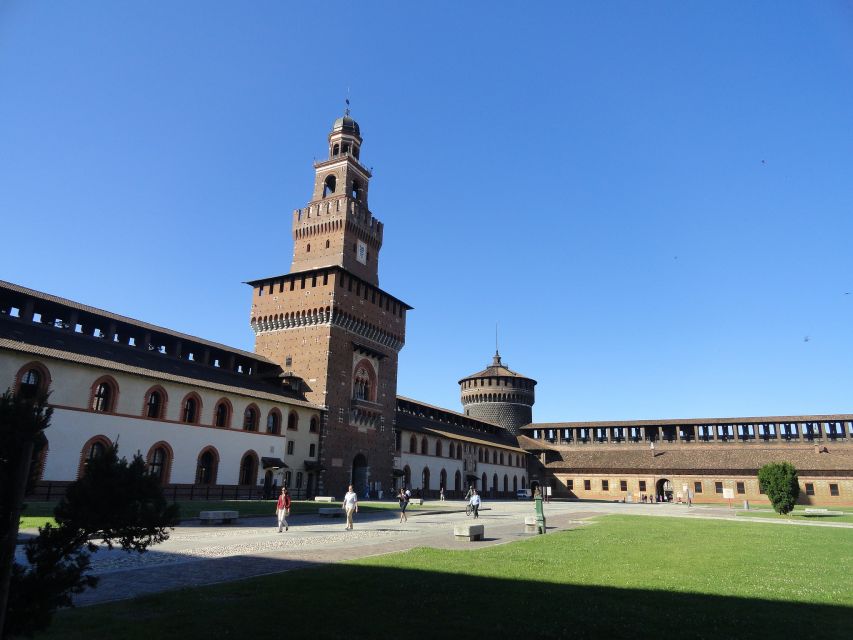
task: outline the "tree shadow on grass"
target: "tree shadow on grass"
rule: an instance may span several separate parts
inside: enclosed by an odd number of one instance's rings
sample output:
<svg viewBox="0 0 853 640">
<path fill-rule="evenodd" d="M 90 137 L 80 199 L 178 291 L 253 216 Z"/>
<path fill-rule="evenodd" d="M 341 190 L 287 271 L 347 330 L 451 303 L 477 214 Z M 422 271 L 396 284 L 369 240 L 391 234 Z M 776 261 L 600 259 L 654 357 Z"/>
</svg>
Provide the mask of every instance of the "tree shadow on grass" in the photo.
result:
<svg viewBox="0 0 853 640">
<path fill-rule="evenodd" d="M 480 577 L 453 573 L 347 564 L 326 566 L 201 588 L 187 589 L 65 612 L 58 616 L 48 638 L 165 638 L 278 637 L 327 638 L 496 638 L 506 640 L 508 636 L 546 638 L 765 638 L 775 636 L 801 638 L 847 638 L 853 623 L 853 609 L 848 607 L 664 591 L 549 583 L 547 565 L 542 568 L 542 581 Z M 231 558 L 245 563 L 262 561 L 268 572 L 310 567 L 311 563 L 292 564 L 270 558 Z"/>
</svg>

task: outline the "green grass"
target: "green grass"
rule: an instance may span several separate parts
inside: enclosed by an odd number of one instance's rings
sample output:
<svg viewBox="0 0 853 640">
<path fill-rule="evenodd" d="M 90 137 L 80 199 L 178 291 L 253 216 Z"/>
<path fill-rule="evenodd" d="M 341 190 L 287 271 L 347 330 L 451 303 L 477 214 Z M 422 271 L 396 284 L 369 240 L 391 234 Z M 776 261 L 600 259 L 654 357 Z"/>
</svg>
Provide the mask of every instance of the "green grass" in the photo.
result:
<svg viewBox="0 0 853 640">
<path fill-rule="evenodd" d="M 359 638 L 523 637 L 620 638 L 847 637 L 853 618 L 853 536 L 848 530 L 806 527 L 772 527 L 758 523 L 650 517 L 608 516 L 582 528 L 474 551 L 444 551 L 424 548 L 347 563 L 61 612 L 47 638 L 123 637 L 128 638 L 274 637 Z"/>
<path fill-rule="evenodd" d="M 274 516 L 276 500 L 238 500 L 208 501 L 196 500 L 194 501 L 178 501 L 182 520 L 196 518 L 201 510 L 237 510 L 241 516 Z M 57 502 L 33 502 L 26 504 L 23 514 L 21 528 L 31 528 L 42 526 L 47 522 L 55 523 L 52 516 Z M 315 514 L 320 507 L 341 507 L 342 502 L 324 503 L 312 501 L 292 501 L 291 511 L 292 515 Z M 361 501 L 358 508 L 365 512 L 391 510 L 400 510 L 397 502 Z M 410 505 L 409 510 L 425 509 L 422 506 Z M 453 503 L 446 503 L 448 508 L 453 508 Z M 462 503 L 456 503 L 456 509 Z"/>
<path fill-rule="evenodd" d="M 737 515 L 742 516 L 784 520 L 787 519 L 793 519 L 799 521 L 805 521 L 825 523 L 853 523 L 853 507 L 844 507 L 830 506 L 824 507 L 802 506 L 798 505 L 790 514 L 783 516 L 776 513 L 770 508 L 763 508 L 760 511 L 752 509 L 747 511 L 743 510 L 738 511 Z M 805 508 L 825 508 L 831 511 L 841 511 L 845 515 L 805 515 Z"/>
</svg>

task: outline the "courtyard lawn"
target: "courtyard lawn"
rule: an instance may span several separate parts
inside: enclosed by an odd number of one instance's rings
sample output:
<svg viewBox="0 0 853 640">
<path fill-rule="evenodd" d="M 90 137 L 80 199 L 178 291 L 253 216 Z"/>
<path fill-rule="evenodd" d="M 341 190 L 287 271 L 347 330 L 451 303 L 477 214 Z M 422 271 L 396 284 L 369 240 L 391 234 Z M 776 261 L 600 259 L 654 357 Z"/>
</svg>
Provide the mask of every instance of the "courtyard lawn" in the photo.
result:
<svg viewBox="0 0 853 640">
<path fill-rule="evenodd" d="M 209 510 L 237 510 L 242 517 L 253 516 L 274 516 L 276 500 L 235 500 L 213 501 L 193 500 L 195 501 L 178 501 L 182 520 L 190 520 L 198 517 L 199 512 Z M 56 525 L 52 515 L 57 502 L 33 502 L 27 504 L 21 517 L 21 529 L 44 526 L 47 522 Z M 341 502 L 326 503 L 311 501 L 292 501 L 291 511 L 293 515 L 308 514 L 316 514 L 320 507 L 341 507 Z M 398 510 L 400 505 L 395 501 L 360 501 L 358 509 L 368 512 L 373 511 Z M 447 507 L 437 507 L 437 503 L 431 503 L 429 507 L 410 505 L 409 510 L 416 510 L 440 508 L 464 508 L 464 502 L 446 502 Z"/>
<path fill-rule="evenodd" d="M 828 506 L 824 507 L 804 506 L 799 505 L 789 514 L 784 516 L 776 513 L 771 508 L 767 508 L 744 510 L 738 510 L 737 515 L 741 516 L 767 518 L 781 520 L 792 519 L 798 521 L 825 523 L 853 523 L 853 507 L 846 507 Z M 808 508 L 825 508 L 831 512 L 842 512 L 844 515 L 826 515 L 814 514 L 806 515 L 804 511 Z"/>
<path fill-rule="evenodd" d="M 523 637 L 620 638 L 847 637 L 853 623 L 853 532 L 845 529 L 808 527 L 777 527 L 757 523 L 654 517 L 607 516 L 581 528 L 474 551 L 446 551 L 423 548 L 341 564 L 61 612 L 47 637 L 64 639 L 102 637 L 143 638 L 262 637 L 362 638 Z"/>
</svg>

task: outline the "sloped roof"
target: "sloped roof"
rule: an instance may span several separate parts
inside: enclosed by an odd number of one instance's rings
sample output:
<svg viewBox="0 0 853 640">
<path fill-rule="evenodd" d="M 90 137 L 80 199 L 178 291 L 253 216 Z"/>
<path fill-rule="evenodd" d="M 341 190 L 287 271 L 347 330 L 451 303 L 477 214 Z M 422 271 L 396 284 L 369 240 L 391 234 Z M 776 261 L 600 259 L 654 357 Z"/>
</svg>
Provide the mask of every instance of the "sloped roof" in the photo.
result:
<svg viewBox="0 0 853 640">
<path fill-rule="evenodd" d="M 511 370 L 502 363 L 500 354 L 496 351 L 492 364 L 483 370 L 460 379 L 459 384 L 466 380 L 478 378 L 501 377 L 509 377 L 522 378 L 532 380 L 532 379 Z"/>
<path fill-rule="evenodd" d="M 741 471 L 747 474 L 755 474 L 760 467 L 767 463 L 786 461 L 791 463 L 801 472 L 818 473 L 822 475 L 844 474 L 849 476 L 853 471 L 853 446 L 832 444 L 803 447 L 787 445 L 764 447 L 752 445 L 739 445 L 734 444 L 726 446 L 691 445 L 669 449 L 623 449 L 612 451 L 603 449 L 583 450 L 558 449 L 561 459 L 547 464 L 548 468 L 555 470 L 569 470 L 579 472 L 611 472 L 636 473 L 645 471 L 658 473 L 725 472 Z M 824 448 L 826 453 L 817 453 Z"/>
</svg>

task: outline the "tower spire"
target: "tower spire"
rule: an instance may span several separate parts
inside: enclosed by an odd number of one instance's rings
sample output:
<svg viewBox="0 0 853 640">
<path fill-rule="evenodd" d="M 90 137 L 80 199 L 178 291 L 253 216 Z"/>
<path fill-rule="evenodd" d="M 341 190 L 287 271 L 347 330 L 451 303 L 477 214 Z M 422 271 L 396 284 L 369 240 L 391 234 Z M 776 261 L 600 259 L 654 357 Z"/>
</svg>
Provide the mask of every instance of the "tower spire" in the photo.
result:
<svg viewBox="0 0 853 640">
<path fill-rule="evenodd" d="M 345 109 L 345 114 L 346 116 L 350 115 L 350 89 L 351 88 L 347 87 L 347 93 L 345 101 L 346 106 Z"/>
</svg>

